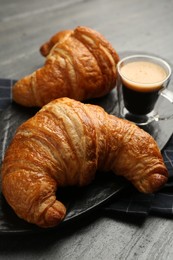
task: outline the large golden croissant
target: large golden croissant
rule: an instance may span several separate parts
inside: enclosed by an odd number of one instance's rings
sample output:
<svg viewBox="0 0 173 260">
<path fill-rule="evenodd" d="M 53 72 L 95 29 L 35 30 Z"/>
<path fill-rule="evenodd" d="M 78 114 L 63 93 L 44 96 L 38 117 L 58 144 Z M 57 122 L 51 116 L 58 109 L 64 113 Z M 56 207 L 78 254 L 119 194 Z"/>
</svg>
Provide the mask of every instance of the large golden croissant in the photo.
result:
<svg viewBox="0 0 173 260">
<path fill-rule="evenodd" d="M 56 191 L 58 187 L 63 186 L 74 185 L 81 186 L 89 184 L 94 178 L 97 170 L 106 171 L 111 171 L 128 179 L 139 191 L 147 193 L 156 191 L 164 185 L 168 178 L 168 174 L 161 155 L 156 143 L 150 135 L 132 123 L 108 114 L 101 107 L 94 105 L 86 104 L 67 98 L 62 98 L 53 101 L 46 105 L 33 117 L 20 126 L 5 155 L 2 167 L 2 190 L 6 199 L 19 217 L 43 227 L 49 227 L 57 225 L 64 217 L 66 213 L 65 207 L 60 201 L 56 200 Z"/>
<path fill-rule="evenodd" d="M 117 74 L 116 69 L 117 62 L 119 61 L 119 56 L 109 42 L 99 33 L 87 27 L 78 27 L 74 30 L 67 30 L 60 32 L 52 37 L 49 42 L 45 43 L 40 50 L 43 55 L 47 56 L 45 64 L 43 67 L 37 70 L 30 75 L 23 78 L 15 84 L 12 90 L 13 99 L 18 103 L 25 106 L 36 106 L 40 107 L 57 98 L 64 97 L 69 97 L 80 101 L 92 98 L 100 97 L 105 95 L 111 91 L 115 87 Z"/>
</svg>

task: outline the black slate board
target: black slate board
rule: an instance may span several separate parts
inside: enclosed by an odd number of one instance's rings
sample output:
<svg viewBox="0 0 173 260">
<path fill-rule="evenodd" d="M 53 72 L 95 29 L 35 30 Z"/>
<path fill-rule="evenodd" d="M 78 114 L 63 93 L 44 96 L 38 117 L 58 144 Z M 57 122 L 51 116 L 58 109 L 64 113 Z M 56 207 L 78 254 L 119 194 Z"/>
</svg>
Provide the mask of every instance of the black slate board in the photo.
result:
<svg viewBox="0 0 173 260">
<path fill-rule="evenodd" d="M 63 224 L 71 220 L 73 220 L 86 214 L 95 209 L 124 190 L 129 184 L 123 179 L 113 175 L 110 172 L 110 174 L 98 176 L 93 183 L 82 189 L 70 188 L 59 190 L 58 195 L 67 207 L 67 214 L 63 222 Z M 9 144 L 18 126 L 36 113 L 38 109 L 32 108 L 24 108 L 12 102 L 0 115 L 0 163 L 2 162 L 5 151 Z M 7 204 L 0 190 L 0 234 L 25 233 L 36 231 L 40 231 L 40 229 L 18 218 Z M 169 120 L 153 122 L 143 129 L 149 133 L 154 137 L 160 148 L 162 150 L 172 134 L 173 130 L 173 118 Z M 89 100 L 88 103 L 96 104 L 102 106 L 109 114 L 118 115 L 118 106 L 116 89 L 115 89 L 104 97 L 99 99 Z M 166 111 L 172 109 L 172 105 L 164 101 L 161 97 L 160 104 L 160 109 Z M 170 88 L 173 89 L 173 83 L 171 80 L 170 84 Z M 0 80 L 0 86 L 1 84 L 1 78 Z"/>
</svg>

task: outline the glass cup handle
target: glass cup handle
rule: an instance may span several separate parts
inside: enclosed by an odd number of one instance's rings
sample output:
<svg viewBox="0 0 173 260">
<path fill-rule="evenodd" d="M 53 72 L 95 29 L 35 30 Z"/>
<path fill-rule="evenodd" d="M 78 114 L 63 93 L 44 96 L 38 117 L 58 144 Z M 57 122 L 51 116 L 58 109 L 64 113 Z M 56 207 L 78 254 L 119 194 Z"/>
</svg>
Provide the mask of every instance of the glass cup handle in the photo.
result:
<svg viewBox="0 0 173 260">
<path fill-rule="evenodd" d="M 172 104 L 173 102 L 173 92 L 167 89 L 163 89 L 160 93 L 160 95 L 164 97 L 170 101 Z"/>
</svg>

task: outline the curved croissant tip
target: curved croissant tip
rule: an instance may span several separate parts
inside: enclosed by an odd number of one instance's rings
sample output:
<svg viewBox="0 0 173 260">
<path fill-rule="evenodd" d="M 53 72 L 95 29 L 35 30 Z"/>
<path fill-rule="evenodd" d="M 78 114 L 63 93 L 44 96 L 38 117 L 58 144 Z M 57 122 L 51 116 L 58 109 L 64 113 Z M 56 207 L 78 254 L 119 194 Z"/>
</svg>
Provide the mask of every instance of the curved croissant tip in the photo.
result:
<svg viewBox="0 0 173 260">
<path fill-rule="evenodd" d="M 16 82 L 13 87 L 12 90 L 12 98 L 15 102 L 19 104 L 27 107 L 31 107 L 36 106 L 35 99 L 34 99 L 31 87 L 30 80 L 27 78 L 30 76 L 27 76 L 22 79 Z"/>
<path fill-rule="evenodd" d="M 64 218 L 66 214 L 66 209 L 64 205 L 60 202 L 59 201 L 55 201 L 55 203 L 44 212 L 44 217 L 41 222 L 42 223 L 37 223 L 37 225 L 43 228 L 49 228 L 57 226 Z"/>
<path fill-rule="evenodd" d="M 165 174 L 158 173 L 154 173 L 147 178 L 147 177 L 141 181 L 139 182 L 141 182 L 139 186 L 138 185 L 138 189 L 140 192 L 147 193 L 152 193 L 156 192 L 162 188 L 163 188 L 163 187 L 166 183 L 168 179 L 168 176 L 166 172 L 163 173 Z"/>
<path fill-rule="evenodd" d="M 40 47 L 40 53 L 43 54 L 41 55 L 45 57 L 49 54 L 51 47 L 50 47 L 48 42 L 44 44 Z"/>
</svg>

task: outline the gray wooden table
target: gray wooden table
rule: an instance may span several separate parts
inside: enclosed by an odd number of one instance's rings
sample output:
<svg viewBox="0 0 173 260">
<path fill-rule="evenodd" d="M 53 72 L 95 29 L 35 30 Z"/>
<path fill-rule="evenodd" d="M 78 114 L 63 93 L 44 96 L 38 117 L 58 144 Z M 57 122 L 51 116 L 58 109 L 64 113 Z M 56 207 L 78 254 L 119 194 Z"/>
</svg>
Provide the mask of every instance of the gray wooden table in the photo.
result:
<svg viewBox="0 0 173 260">
<path fill-rule="evenodd" d="M 119 53 L 127 51 L 144 52 L 149 52 L 163 57 L 173 63 L 173 0 L 147 0 L 143 1 L 135 0 L 63 0 L 32 0 L 28 1 L 22 0 L 0 0 L 0 78 L 19 78 L 31 72 L 42 65 L 44 60 L 39 53 L 38 49 L 40 45 L 56 32 L 63 29 L 73 28 L 79 25 L 85 25 L 97 30 L 103 34 L 112 44 Z M 137 219 L 131 219 L 119 216 L 109 216 L 97 214 L 82 219 L 79 223 L 75 223 L 50 233 L 43 233 L 26 235 L 0 236 L 0 259 L 43 259 L 52 260 L 56 259 L 61 260 L 71 259 L 88 260 L 106 259 L 110 260 L 117 259 L 164 260 L 173 259 L 173 220 L 151 216 L 141 222 Z"/>
</svg>

